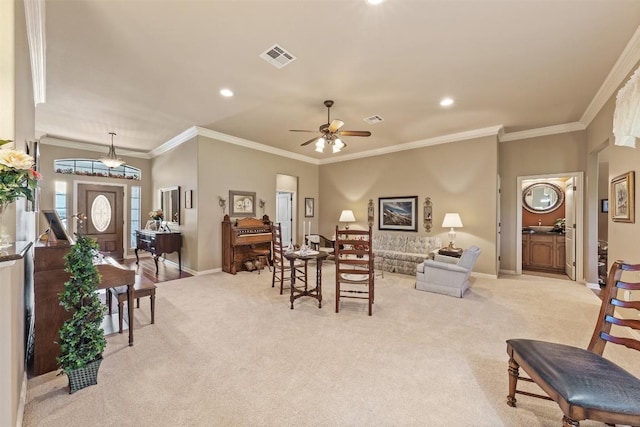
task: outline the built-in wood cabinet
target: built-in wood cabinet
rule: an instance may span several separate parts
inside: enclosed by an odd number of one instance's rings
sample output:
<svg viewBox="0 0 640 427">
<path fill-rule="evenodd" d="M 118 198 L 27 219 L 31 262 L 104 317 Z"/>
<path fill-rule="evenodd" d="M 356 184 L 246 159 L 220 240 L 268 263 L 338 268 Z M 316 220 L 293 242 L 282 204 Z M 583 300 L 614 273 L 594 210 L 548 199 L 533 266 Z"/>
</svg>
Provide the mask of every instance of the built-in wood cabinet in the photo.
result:
<svg viewBox="0 0 640 427">
<path fill-rule="evenodd" d="M 522 235 L 522 251 L 523 269 L 542 270 L 564 272 L 565 264 L 565 236 L 553 233 L 540 233 L 528 234 L 526 233 Z"/>
</svg>

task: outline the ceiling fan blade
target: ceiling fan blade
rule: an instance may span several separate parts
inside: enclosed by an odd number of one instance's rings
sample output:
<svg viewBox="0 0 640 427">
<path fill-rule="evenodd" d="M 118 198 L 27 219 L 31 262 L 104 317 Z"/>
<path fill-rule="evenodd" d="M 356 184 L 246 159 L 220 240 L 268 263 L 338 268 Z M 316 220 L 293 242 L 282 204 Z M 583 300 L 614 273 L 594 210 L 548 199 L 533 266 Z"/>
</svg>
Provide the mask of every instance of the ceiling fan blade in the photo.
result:
<svg viewBox="0 0 640 427">
<path fill-rule="evenodd" d="M 338 119 L 333 119 L 335 120 L 332 120 L 328 128 L 328 129 L 330 133 L 334 133 L 340 129 L 344 124 L 344 122 Z"/>
<path fill-rule="evenodd" d="M 301 144 L 301 146 L 305 146 L 317 140 L 318 138 L 319 137 L 315 137 Z"/>
<path fill-rule="evenodd" d="M 367 131 L 355 131 L 346 130 L 342 131 L 339 131 L 338 134 L 345 136 L 356 136 L 367 137 L 371 135 L 371 132 Z"/>
<path fill-rule="evenodd" d="M 315 133 L 319 131 L 313 130 L 301 130 L 295 129 L 291 129 L 288 131 L 295 132 L 310 132 Z"/>
</svg>

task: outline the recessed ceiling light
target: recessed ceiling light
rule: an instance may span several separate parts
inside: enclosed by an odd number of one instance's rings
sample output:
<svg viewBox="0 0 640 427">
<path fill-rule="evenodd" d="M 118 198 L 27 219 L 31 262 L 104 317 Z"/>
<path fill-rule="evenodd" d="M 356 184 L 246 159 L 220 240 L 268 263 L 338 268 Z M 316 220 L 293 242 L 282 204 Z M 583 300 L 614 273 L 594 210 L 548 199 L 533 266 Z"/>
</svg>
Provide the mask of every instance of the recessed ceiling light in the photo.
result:
<svg viewBox="0 0 640 427">
<path fill-rule="evenodd" d="M 384 2 L 384 0 L 367 0 L 368 3 L 372 5 L 376 5 L 380 4 Z"/>
<path fill-rule="evenodd" d="M 229 89 L 224 88 L 226 89 L 220 89 L 220 94 L 225 97 L 231 97 L 235 94 Z"/>
<path fill-rule="evenodd" d="M 453 105 L 454 104 L 454 100 L 452 98 L 446 97 L 447 98 L 443 98 L 440 102 L 440 105 L 444 107 Z"/>
</svg>

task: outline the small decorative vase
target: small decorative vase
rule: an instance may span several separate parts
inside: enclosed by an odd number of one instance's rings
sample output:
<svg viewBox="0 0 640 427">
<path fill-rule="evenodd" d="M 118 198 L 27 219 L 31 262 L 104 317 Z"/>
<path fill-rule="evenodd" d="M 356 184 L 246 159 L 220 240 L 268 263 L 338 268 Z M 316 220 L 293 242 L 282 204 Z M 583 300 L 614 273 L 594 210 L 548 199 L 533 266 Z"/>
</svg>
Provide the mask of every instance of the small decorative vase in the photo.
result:
<svg viewBox="0 0 640 427">
<path fill-rule="evenodd" d="M 4 217 L 8 207 L 8 203 L 0 204 L 0 249 L 6 248 L 12 245 L 10 241 L 10 236 L 8 232 L 4 223 Z"/>
<path fill-rule="evenodd" d="M 72 370 L 66 373 L 69 379 L 69 383 L 70 395 L 83 388 L 97 384 L 98 370 L 103 359 L 101 357 L 89 363 L 83 368 Z"/>
<path fill-rule="evenodd" d="M 156 228 L 154 228 L 158 231 L 160 231 L 161 227 L 162 220 L 155 220 L 155 224 Z"/>
</svg>

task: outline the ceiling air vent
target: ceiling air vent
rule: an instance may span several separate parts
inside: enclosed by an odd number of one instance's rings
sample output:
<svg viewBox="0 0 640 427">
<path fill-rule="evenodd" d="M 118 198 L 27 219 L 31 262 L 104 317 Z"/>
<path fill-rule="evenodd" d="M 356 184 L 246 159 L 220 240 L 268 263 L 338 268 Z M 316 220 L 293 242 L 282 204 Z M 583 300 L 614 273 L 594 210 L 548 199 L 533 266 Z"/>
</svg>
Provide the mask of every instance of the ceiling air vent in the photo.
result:
<svg viewBox="0 0 640 427">
<path fill-rule="evenodd" d="M 297 58 L 294 56 L 279 45 L 275 44 L 267 50 L 258 56 L 276 67 L 281 68 L 285 66 L 294 61 Z"/>
<path fill-rule="evenodd" d="M 363 119 L 366 123 L 371 124 L 375 124 L 383 121 L 384 120 L 381 116 L 377 115 L 374 115 Z"/>
</svg>

